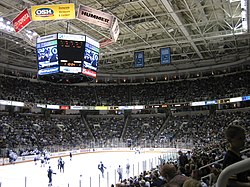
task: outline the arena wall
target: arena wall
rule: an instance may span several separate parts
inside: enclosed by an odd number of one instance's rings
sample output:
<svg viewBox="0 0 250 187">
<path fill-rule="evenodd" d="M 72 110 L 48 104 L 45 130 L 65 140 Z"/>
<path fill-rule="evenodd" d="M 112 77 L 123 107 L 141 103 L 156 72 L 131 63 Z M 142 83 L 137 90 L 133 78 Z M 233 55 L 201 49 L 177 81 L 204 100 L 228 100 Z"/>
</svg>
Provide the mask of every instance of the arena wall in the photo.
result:
<svg viewBox="0 0 250 187">
<path fill-rule="evenodd" d="M 91 154 L 109 152 L 135 152 L 135 150 L 128 148 L 96 148 L 94 149 L 82 149 L 66 151 L 60 152 L 50 153 L 50 157 L 51 159 L 55 158 L 64 157 L 70 156 L 69 155 L 71 151 L 72 155 L 87 154 Z M 179 150 L 180 149 L 174 148 L 144 148 L 139 150 L 142 154 L 145 153 L 160 153 L 164 154 L 169 153 L 176 155 Z M 18 164 L 21 163 L 34 161 L 34 159 L 36 155 L 30 155 L 28 156 L 19 156 L 15 162 L 14 164 Z M 7 158 L 1 158 L 0 161 L 0 166 L 9 165 L 9 159 Z M 190 149 L 182 149 L 183 152 L 185 152 L 189 150 Z"/>
</svg>

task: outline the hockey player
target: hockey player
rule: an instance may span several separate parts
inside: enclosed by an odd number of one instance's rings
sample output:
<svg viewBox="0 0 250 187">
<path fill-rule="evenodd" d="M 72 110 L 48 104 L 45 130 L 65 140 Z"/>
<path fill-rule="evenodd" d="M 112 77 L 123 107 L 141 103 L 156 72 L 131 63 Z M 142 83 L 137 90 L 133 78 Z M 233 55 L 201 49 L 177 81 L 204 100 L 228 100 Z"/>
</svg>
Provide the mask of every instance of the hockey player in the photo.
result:
<svg viewBox="0 0 250 187">
<path fill-rule="evenodd" d="M 140 154 L 140 149 L 137 147 L 135 147 L 135 154 Z"/>
<path fill-rule="evenodd" d="M 54 173 L 52 169 L 51 170 L 51 166 L 49 166 L 49 169 L 47 171 L 47 175 L 49 179 L 49 185 L 47 186 L 52 186 L 52 174 L 57 174 L 55 173 Z"/>
<path fill-rule="evenodd" d="M 60 164 L 62 159 L 61 156 L 58 160 L 58 164 L 57 165 L 59 170 L 60 168 Z"/>
<path fill-rule="evenodd" d="M 9 162 L 13 164 L 14 164 L 18 156 L 17 155 L 14 151 L 10 150 L 8 156 L 9 158 Z"/>
<path fill-rule="evenodd" d="M 130 171 L 130 166 L 129 161 L 126 165 L 126 174 L 129 175 Z"/>
<path fill-rule="evenodd" d="M 60 163 L 60 172 L 63 172 L 64 174 L 64 165 L 65 163 L 61 158 Z"/>
<path fill-rule="evenodd" d="M 37 165 L 37 161 L 40 160 L 40 155 L 38 154 L 36 155 L 35 155 L 34 159 L 35 165 Z"/>
<path fill-rule="evenodd" d="M 45 161 L 43 156 L 41 156 L 40 159 L 41 163 L 41 167 L 45 167 Z"/>
<path fill-rule="evenodd" d="M 122 177 L 123 171 L 121 166 L 119 165 L 118 169 L 117 167 L 117 172 L 119 176 L 119 177 L 118 181 L 121 182 L 122 182 Z"/>
<path fill-rule="evenodd" d="M 72 154 L 71 151 L 69 157 L 70 155 L 70 161 L 72 161 Z"/>
<path fill-rule="evenodd" d="M 104 177 L 104 169 L 106 169 L 106 168 L 103 164 L 101 160 L 99 164 L 98 163 L 98 168 L 101 172 L 102 174 L 103 179 Z"/>
<path fill-rule="evenodd" d="M 50 153 L 48 152 L 46 152 L 44 158 L 46 164 L 49 164 L 50 162 Z"/>
</svg>

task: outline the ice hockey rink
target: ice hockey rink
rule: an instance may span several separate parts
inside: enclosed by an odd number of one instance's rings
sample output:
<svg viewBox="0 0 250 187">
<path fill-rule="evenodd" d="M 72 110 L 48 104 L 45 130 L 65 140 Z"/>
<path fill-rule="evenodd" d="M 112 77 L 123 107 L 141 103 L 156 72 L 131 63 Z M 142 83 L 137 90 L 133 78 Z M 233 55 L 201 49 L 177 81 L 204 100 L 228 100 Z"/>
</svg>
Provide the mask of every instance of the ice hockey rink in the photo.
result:
<svg viewBox="0 0 250 187">
<path fill-rule="evenodd" d="M 140 153 L 140 154 L 133 152 L 105 152 L 103 153 L 92 153 L 77 155 L 73 155 L 72 160 L 67 156 L 62 158 L 65 162 L 65 166 L 64 173 L 58 170 L 57 165 L 58 158 L 54 158 L 50 160 L 50 163 L 45 165 L 45 167 L 41 167 L 41 163 L 39 161 L 36 166 L 34 162 L 18 163 L 17 164 L 0 166 L 0 187 L 48 187 L 48 182 L 47 171 L 50 165 L 55 173 L 52 177 L 52 181 L 53 187 L 109 187 L 113 184 L 118 183 L 118 175 L 116 170 L 120 164 L 123 169 L 123 179 L 128 177 L 137 175 L 144 170 L 149 170 L 159 164 L 159 157 L 167 157 L 161 153 Z M 105 171 L 104 178 L 102 177 L 101 173 L 98 169 L 98 165 L 101 160 L 107 169 Z M 130 169 L 129 176 L 126 172 L 126 165 L 128 162 L 130 165 Z"/>
</svg>

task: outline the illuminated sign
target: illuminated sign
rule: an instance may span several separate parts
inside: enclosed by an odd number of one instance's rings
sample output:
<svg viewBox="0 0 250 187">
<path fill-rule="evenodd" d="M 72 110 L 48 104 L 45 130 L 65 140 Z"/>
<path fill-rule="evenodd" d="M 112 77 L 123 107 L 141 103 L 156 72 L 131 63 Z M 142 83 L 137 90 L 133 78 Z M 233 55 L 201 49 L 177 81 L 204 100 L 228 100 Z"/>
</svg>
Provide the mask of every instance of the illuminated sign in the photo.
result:
<svg viewBox="0 0 250 187">
<path fill-rule="evenodd" d="M 86 43 L 88 43 L 98 48 L 100 48 L 100 46 L 99 42 L 94 40 L 91 38 L 87 36 L 86 37 Z"/>
<path fill-rule="evenodd" d="M 138 105 L 133 107 L 135 108 L 133 109 L 144 109 L 146 107 L 142 105 Z"/>
<path fill-rule="evenodd" d="M 108 110 L 108 106 L 95 106 L 95 110 Z"/>
<path fill-rule="evenodd" d="M 65 110 L 67 110 L 71 107 L 69 106 L 60 106 L 60 109 Z"/>
<path fill-rule="evenodd" d="M 0 100 L 0 105 L 11 105 L 11 101 L 5 100 Z"/>
<path fill-rule="evenodd" d="M 58 39 L 65 40 L 81 41 L 85 41 L 85 35 L 81 35 L 71 34 L 64 34 L 58 33 Z"/>
<path fill-rule="evenodd" d="M 237 97 L 233 98 L 229 98 L 231 99 L 228 101 L 233 102 L 238 102 L 242 101 L 242 97 Z"/>
<path fill-rule="evenodd" d="M 216 100 L 213 100 L 209 101 L 205 101 L 206 106 L 207 105 L 210 105 L 217 104 L 217 101 Z"/>
<path fill-rule="evenodd" d="M 46 105 L 44 104 L 37 104 L 37 107 L 40 108 L 46 108 Z"/>
<path fill-rule="evenodd" d="M 22 102 L 12 101 L 12 106 L 17 106 L 24 107 L 24 103 Z"/>
<path fill-rule="evenodd" d="M 205 105 L 205 101 L 200 101 L 198 102 L 193 102 L 192 101 L 191 106 L 204 106 Z"/>
<path fill-rule="evenodd" d="M 47 109 L 60 109 L 60 106 L 58 105 L 47 105 Z"/>
<path fill-rule="evenodd" d="M 81 67 L 76 67 L 64 66 L 60 66 L 60 72 L 67 73 L 80 73 L 81 71 Z"/>
<path fill-rule="evenodd" d="M 82 74 L 90 76 L 94 78 L 96 78 L 96 72 L 83 68 L 82 69 Z"/>
<path fill-rule="evenodd" d="M 54 34 L 50 35 L 44 36 L 37 38 L 37 44 L 40 43 L 48 41 L 55 40 L 57 39 L 57 34 Z"/>
<path fill-rule="evenodd" d="M 38 75 L 45 75 L 49 74 L 58 73 L 59 71 L 59 66 L 55 66 L 57 67 L 46 68 L 38 70 Z"/>
<path fill-rule="evenodd" d="M 243 96 L 242 99 L 244 101 L 250 100 L 250 96 Z"/>
</svg>

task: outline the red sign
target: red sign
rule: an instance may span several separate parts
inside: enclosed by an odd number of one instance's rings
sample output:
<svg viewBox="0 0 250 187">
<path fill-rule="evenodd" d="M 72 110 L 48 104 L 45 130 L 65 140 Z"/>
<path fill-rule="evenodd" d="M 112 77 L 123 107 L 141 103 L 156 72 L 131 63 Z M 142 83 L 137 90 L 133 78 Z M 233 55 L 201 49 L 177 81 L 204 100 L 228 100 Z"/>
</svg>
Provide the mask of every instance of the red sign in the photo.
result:
<svg viewBox="0 0 250 187">
<path fill-rule="evenodd" d="M 18 16 L 13 19 L 12 23 L 14 28 L 16 32 L 19 32 L 20 31 L 25 27 L 31 22 L 31 18 L 28 12 L 27 8 L 21 12 Z"/>
<path fill-rule="evenodd" d="M 71 107 L 67 106 L 60 106 L 60 109 L 65 110 L 67 110 Z"/>
<path fill-rule="evenodd" d="M 96 78 L 96 72 L 83 68 L 82 70 L 82 74 L 90 76 L 94 78 Z"/>
<path fill-rule="evenodd" d="M 113 43 L 112 39 L 108 38 L 105 39 L 101 41 L 100 42 L 100 48 L 103 48 L 107 46 L 112 44 Z"/>
</svg>

